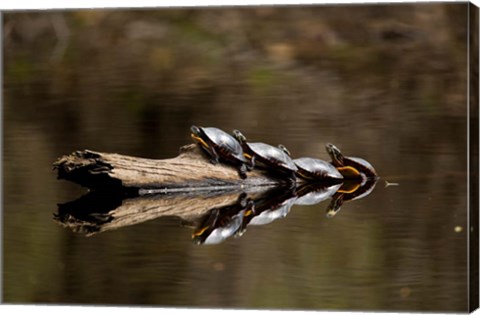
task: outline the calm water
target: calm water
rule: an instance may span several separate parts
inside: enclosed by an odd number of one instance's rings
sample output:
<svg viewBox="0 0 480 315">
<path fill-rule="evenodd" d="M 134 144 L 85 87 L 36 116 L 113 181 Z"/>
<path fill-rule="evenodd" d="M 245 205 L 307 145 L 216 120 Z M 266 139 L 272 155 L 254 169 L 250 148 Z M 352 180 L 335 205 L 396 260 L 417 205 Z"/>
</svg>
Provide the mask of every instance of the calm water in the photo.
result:
<svg viewBox="0 0 480 315">
<path fill-rule="evenodd" d="M 175 306 L 274 309 L 467 311 L 466 49 L 466 4 L 387 6 L 139 11 L 87 11 L 27 13 L 9 13 L 4 16 L 4 110 L 3 299 L 7 303 L 129 304 Z M 87 191 L 67 181 L 58 181 L 51 165 L 56 158 L 81 148 L 159 159 L 176 156 L 180 146 L 190 142 L 189 127 L 193 124 L 218 127 L 225 130 L 240 129 L 249 139 L 287 146 L 295 157 L 309 156 L 327 159 L 324 144 L 332 141 L 348 155 L 363 157 L 373 164 L 381 177 L 373 192 L 363 199 L 346 202 L 336 217 L 326 218 L 325 211 L 330 199 L 311 206 L 294 205 L 286 217 L 265 225 L 249 227 L 242 237 L 229 239 L 217 245 L 195 245 L 191 240 L 192 229 L 177 217 L 161 217 L 88 236 L 60 226 L 53 220 L 57 205 L 77 199 Z M 385 180 L 399 184 L 385 188 Z"/>
</svg>

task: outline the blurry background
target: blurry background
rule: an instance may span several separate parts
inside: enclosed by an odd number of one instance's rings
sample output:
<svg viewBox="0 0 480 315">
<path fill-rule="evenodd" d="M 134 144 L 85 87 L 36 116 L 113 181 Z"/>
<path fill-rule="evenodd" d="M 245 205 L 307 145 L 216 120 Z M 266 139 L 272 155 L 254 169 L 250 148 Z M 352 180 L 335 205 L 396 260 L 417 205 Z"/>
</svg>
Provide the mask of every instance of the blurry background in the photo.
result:
<svg viewBox="0 0 480 315">
<path fill-rule="evenodd" d="M 251 308 L 466 311 L 467 304 L 466 179 L 467 3 L 417 4 L 182 9 L 45 11 L 4 13 L 3 18 L 4 74 L 3 285 L 5 303 L 66 303 L 133 304 Z M 152 158 L 168 158 L 177 155 L 180 146 L 189 142 L 189 125 L 216 126 L 228 131 L 238 127 L 250 140 L 285 144 L 295 156 L 312 156 L 326 159 L 325 142 L 335 143 L 345 154 L 367 158 L 376 168 L 382 178 L 400 185 L 385 188 L 382 181 L 366 199 L 345 204 L 341 213 L 329 221 L 325 217 L 326 202 L 313 207 L 294 207 L 287 217 L 267 226 L 251 228 L 243 237 L 214 246 L 194 246 L 190 241 L 190 233 L 175 218 L 154 221 L 86 238 L 58 226 L 51 220 L 57 204 L 79 197 L 86 190 L 67 182 L 57 181 L 50 166 L 57 157 L 82 148 Z"/>
</svg>

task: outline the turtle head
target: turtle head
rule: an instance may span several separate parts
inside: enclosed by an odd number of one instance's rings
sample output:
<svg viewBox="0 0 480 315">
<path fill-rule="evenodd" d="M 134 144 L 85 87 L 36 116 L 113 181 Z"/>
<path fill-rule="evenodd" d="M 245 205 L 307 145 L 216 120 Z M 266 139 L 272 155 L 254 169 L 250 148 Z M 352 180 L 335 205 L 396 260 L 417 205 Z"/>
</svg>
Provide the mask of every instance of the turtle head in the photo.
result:
<svg viewBox="0 0 480 315">
<path fill-rule="evenodd" d="M 291 156 L 291 153 L 290 152 L 284 145 L 280 144 L 278 146 L 279 150 L 280 149 L 289 156 Z"/>
<path fill-rule="evenodd" d="M 205 137 L 201 128 L 194 125 L 192 125 L 190 129 L 191 129 L 191 138 L 202 146 L 206 148 L 210 147 L 209 146 L 207 142 L 206 143 L 204 137 Z"/>
<path fill-rule="evenodd" d="M 339 149 L 334 145 L 330 143 L 326 144 L 326 150 L 332 160 L 332 164 L 337 167 L 339 166 L 343 166 L 343 155 Z"/>
<path fill-rule="evenodd" d="M 235 129 L 234 131 L 233 129 L 233 134 L 235 138 L 240 144 L 244 144 L 246 142 L 246 138 L 240 131 Z"/>
<path fill-rule="evenodd" d="M 327 218 L 331 218 L 335 216 L 337 214 L 341 207 L 343 203 L 343 199 L 344 195 L 342 194 L 341 194 L 336 197 L 337 198 L 334 197 L 328 206 L 326 210 L 326 216 Z"/>
<path fill-rule="evenodd" d="M 194 135 L 196 136 L 199 137 L 201 133 L 201 129 L 198 127 L 194 125 L 192 125 L 190 129 L 193 136 Z"/>
<path fill-rule="evenodd" d="M 197 237 L 193 238 L 192 237 L 192 242 L 196 245 L 201 245 L 202 243 L 201 239 Z"/>
</svg>

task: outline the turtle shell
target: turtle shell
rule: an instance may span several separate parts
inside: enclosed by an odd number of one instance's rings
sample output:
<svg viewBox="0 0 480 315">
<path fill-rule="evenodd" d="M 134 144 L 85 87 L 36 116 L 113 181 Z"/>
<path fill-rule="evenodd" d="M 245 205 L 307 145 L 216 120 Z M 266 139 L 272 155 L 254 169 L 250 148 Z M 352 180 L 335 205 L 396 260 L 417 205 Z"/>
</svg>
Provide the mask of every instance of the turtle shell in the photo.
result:
<svg viewBox="0 0 480 315">
<path fill-rule="evenodd" d="M 342 184 L 342 183 L 330 186 L 325 186 L 318 188 L 314 186 L 310 187 L 311 185 L 310 183 L 306 188 L 304 193 L 302 187 L 299 189 L 302 195 L 298 197 L 298 198 L 295 202 L 296 205 L 312 205 L 317 204 L 327 199 L 335 194 Z"/>
<path fill-rule="evenodd" d="M 255 216 L 250 220 L 249 225 L 263 225 L 271 223 L 275 220 L 283 218 L 287 216 L 297 197 L 293 197 L 286 200 L 279 205 L 277 205 L 274 208 L 262 211 L 261 213 Z"/>
<path fill-rule="evenodd" d="M 359 185 L 351 192 L 347 193 L 339 192 L 343 189 L 341 188 L 332 196 L 332 200 L 327 208 L 327 217 L 333 217 L 340 209 L 344 202 L 363 198 L 370 194 L 374 189 L 378 179 L 370 179 Z"/>
<path fill-rule="evenodd" d="M 339 171 L 331 164 L 322 160 L 311 158 L 306 157 L 293 160 L 298 169 L 297 172 L 298 176 L 306 180 L 329 179 L 343 179 L 343 177 Z"/>
<path fill-rule="evenodd" d="M 363 198 L 370 194 L 374 189 L 376 185 L 377 181 L 377 179 L 373 179 L 373 180 L 370 179 L 361 185 L 361 187 L 356 190 L 343 200 L 355 200 Z"/>
<path fill-rule="evenodd" d="M 204 241 L 203 244 L 218 244 L 222 242 L 226 239 L 233 235 L 241 226 L 245 212 L 245 210 L 241 210 L 240 212 L 231 217 L 230 221 L 224 226 L 219 227 L 214 229 L 208 236 Z"/>
<path fill-rule="evenodd" d="M 376 172 L 371 164 L 365 160 L 361 158 L 355 157 L 344 157 L 344 165 L 353 167 L 359 171 L 359 172 L 363 173 L 368 177 L 377 177 L 377 176 Z"/>
<path fill-rule="evenodd" d="M 243 193 L 238 197 L 238 200 L 233 204 L 209 210 L 209 212 L 193 234 L 192 237 L 195 243 L 200 244 L 218 244 L 236 233 L 242 225 L 244 216 L 246 215 L 247 211 L 251 211 L 254 206 L 254 202 L 246 198 L 247 194 Z"/>
<path fill-rule="evenodd" d="M 207 138 L 206 140 L 211 143 L 216 151 L 220 156 L 229 160 L 237 160 L 246 163 L 247 161 L 243 155 L 243 150 L 240 144 L 236 139 L 227 133 L 220 129 L 213 127 L 202 127 L 200 129 Z"/>
<path fill-rule="evenodd" d="M 269 166 L 278 169 L 283 169 L 287 171 L 297 171 L 297 167 L 291 158 L 282 150 L 276 147 L 263 143 L 256 142 L 258 143 L 247 143 L 247 145 L 250 150 L 255 156 L 256 160 L 267 166 Z"/>
</svg>

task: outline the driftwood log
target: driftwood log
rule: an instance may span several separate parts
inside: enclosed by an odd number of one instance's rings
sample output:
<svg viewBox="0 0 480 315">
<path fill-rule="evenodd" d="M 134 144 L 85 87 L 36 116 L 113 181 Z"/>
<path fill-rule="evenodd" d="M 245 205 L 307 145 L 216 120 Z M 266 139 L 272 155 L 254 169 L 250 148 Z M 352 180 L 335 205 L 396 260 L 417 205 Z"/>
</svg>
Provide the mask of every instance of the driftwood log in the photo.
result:
<svg viewBox="0 0 480 315">
<path fill-rule="evenodd" d="M 240 194 L 247 192 L 250 198 L 260 195 L 271 188 L 281 186 L 282 180 L 260 170 L 249 171 L 246 179 L 241 179 L 235 167 L 224 163 L 213 165 L 201 149 L 195 143 L 180 147 L 180 154 L 174 158 L 158 160 L 134 157 L 112 153 L 102 153 L 89 150 L 77 151 L 58 159 L 54 164 L 59 179 L 69 180 L 90 189 L 89 193 L 76 200 L 59 205 L 54 217 L 56 222 L 75 231 L 89 235 L 136 224 L 162 217 L 177 217 L 187 225 L 194 226 L 210 209 L 226 206 L 236 202 Z"/>
<path fill-rule="evenodd" d="M 247 173 L 247 179 L 241 179 L 236 168 L 227 164 L 211 164 L 209 159 L 197 145 L 191 144 L 180 148 L 180 155 L 174 158 L 159 160 L 140 158 L 111 153 L 102 153 L 88 150 L 78 151 L 58 159 L 54 164 L 54 168 L 58 173 L 58 178 L 72 181 L 90 189 L 89 193 L 77 200 L 58 205 L 58 212 L 53 216 L 56 222 L 75 231 L 89 235 L 133 225 L 162 217 L 176 217 L 189 226 L 197 226 L 210 211 L 236 204 L 243 193 L 253 200 L 258 211 L 264 209 L 274 209 L 276 205 L 281 205 L 285 198 L 298 197 L 312 191 L 312 185 L 292 185 L 284 179 L 273 177 L 270 173 L 256 169 Z M 322 189 L 334 183 L 319 183 Z"/>
<path fill-rule="evenodd" d="M 240 179 L 236 167 L 221 163 L 213 165 L 197 145 L 189 144 L 180 148 L 180 155 L 174 158 L 160 160 L 140 158 L 110 153 L 104 153 L 87 150 L 78 151 L 60 158 L 54 163 L 54 168 L 58 173 L 58 178 L 71 181 L 93 190 L 117 190 L 136 195 L 141 195 L 153 193 L 188 193 L 204 190 L 223 190 L 236 189 L 240 187 L 277 185 L 282 183 L 282 179 L 272 177 L 268 174 L 259 170 L 248 171 L 246 179 Z"/>
</svg>

